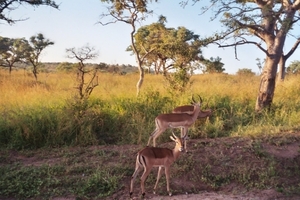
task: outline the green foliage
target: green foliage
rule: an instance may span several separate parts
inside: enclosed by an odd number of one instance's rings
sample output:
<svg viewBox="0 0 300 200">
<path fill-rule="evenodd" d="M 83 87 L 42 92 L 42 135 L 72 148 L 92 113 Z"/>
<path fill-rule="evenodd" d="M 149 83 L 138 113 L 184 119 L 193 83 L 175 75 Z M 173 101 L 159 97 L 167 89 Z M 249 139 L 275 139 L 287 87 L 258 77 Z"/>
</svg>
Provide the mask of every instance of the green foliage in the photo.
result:
<svg viewBox="0 0 300 200">
<path fill-rule="evenodd" d="M 170 91 L 175 91 L 179 94 L 185 91 L 191 83 L 189 82 L 194 70 L 198 68 L 200 60 L 203 60 L 201 48 L 203 45 L 198 35 L 184 27 L 172 28 L 168 28 L 165 26 L 166 18 L 160 15 L 159 22 L 155 23 L 139 28 L 137 32 L 134 36 L 136 49 L 143 58 L 143 64 L 149 68 L 149 73 L 152 69 L 155 74 L 162 73 L 166 79 L 168 87 Z M 130 51 L 134 51 L 131 46 L 126 50 Z"/>
<path fill-rule="evenodd" d="M 70 72 L 75 71 L 77 66 L 77 64 L 75 64 L 67 62 L 63 62 L 59 64 L 56 68 L 57 71 Z"/>
<path fill-rule="evenodd" d="M 46 145 L 52 145 L 48 143 L 51 135 L 55 132 L 58 122 L 57 113 L 49 108 L 47 109 L 43 107 L 36 107 L 32 108 L 18 109 L 15 110 L 5 111 L 1 114 L 1 118 L 0 122 L 2 126 L 0 132 L 0 144 L 10 146 L 8 147 L 20 149 L 27 148 L 39 148 Z"/>
<path fill-rule="evenodd" d="M 203 70 L 202 69 L 203 73 L 221 73 L 226 70 L 225 69 L 224 67 L 223 69 L 224 63 L 221 62 L 221 58 L 220 57 L 216 57 L 216 58 L 211 57 L 209 60 L 205 60 L 201 62 L 205 65 L 205 66 Z"/>
<path fill-rule="evenodd" d="M 288 66 L 286 70 L 287 74 L 299 74 L 300 72 L 300 61 L 298 60 L 294 60 L 296 61 L 292 61 L 290 65 Z"/>
<path fill-rule="evenodd" d="M 191 76 L 191 74 L 187 72 L 187 69 L 183 68 L 179 69 L 173 73 L 170 73 L 165 75 L 165 79 L 167 80 L 167 90 L 172 94 L 176 94 L 178 95 L 183 93 L 191 87 L 192 83 L 190 80 Z"/>
<path fill-rule="evenodd" d="M 31 64 L 32 64 L 32 71 L 37 81 L 38 67 L 39 66 L 41 66 L 39 60 L 41 53 L 47 46 L 51 45 L 55 44 L 54 43 L 44 37 L 43 34 L 40 33 L 35 36 L 31 36 L 29 41 L 23 38 L 6 38 L 0 37 L 0 42 L 1 46 L 0 53 L 0 65 L 7 67 L 8 67 L 10 72 L 12 71 L 12 67 L 17 63 L 27 62 Z"/>
<path fill-rule="evenodd" d="M 108 196 L 115 192 L 118 187 L 119 183 L 119 176 L 114 175 L 108 170 L 99 169 L 90 176 L 88 178 L 85 182 L 82 187 L 78 187 L 79 191 L 78 192 L 79 196 L 91 198 L 94 197 L 99 198 Z"/>
<path fill-rule="evenodd" d="M 251 76 L 255 75 L 254 71 L 253 73 L 251 69 L 244 68 L 242 69 L 238 69 L 238 72 L 237 70 L 236 75 L 245 76 Z"/>
<path fill-rule="evenodd" d="M 102 167 L 98 169 L 94 169 L 91 171 L 88 166 L 83 166 L 80 168 L 59 165 L 55 166 L 45 165 L 36 167 L 15 165 L 11 166 L 6 165 L 0 167 L 0 172 L 3 174 L 0 178 L 0 197 L 12 197 L 20 199 L 26 199 L 40 197 L 48 198 L 51 196 L 58 196 L 70 193 L 74 194 L 80 198 L 99 198 L 109 196 L 119 188 L 119 182 L 126 168 L 123 168 L 118 171 Z"/>
<path fill-rule="evenodd" d="M 64 169 L 57 167 L 42 166 L 34 168 L 29 166 L 27 167 L 23 167 L 16 165 L 12 165 L 10 166 L 1 166 L 0 171 L 2 175 L 0 178 L 0 196 L 4 197 L 13 196 L 19 199 L 26 199 L 34 197 L 42 194 L 45 196 L 55 195 L 56 191 L 55 187 L 59 187 L 62 183 L 57 179 L 55 179 L 55 176 L 61 176 L 65 173 Z"/>
<path fill-rule="evenodd" d="M 113 102 L 107 102 L 111 103 L 102 108 L 103 112 L 114 113 L 109 117 L 103 118 L 103 124 L 104 124 L 101 138 L 111 138 L 113 143 L 119 143 L 117 144 L 128 143 L 146 143 L 150 134 L 155 128 L 154 122 L 154 118 L 159 114 L 165 110 L 170 110 L 172 102 L 168 97 L 162 97 L 160 93 L 156 91 L 148 91 L 137 99 L 114 99 Z"/>
<path fill-rule="evenodd" d="M 197 63 L 202 59 L 202 54 L 201 47 L 203 46 L 201 41 L 198 35 L 184 27 L 172 28 L 167 28 L 165 25 L 166 20 L 164 16 L 160 16 L 159 22 L 155 23 L 139 28 L 137 32 L 134 36 L 136 48 L 140 55 L 144 57 L 144 64 L 150 68 L 152 68 L 156 74 L 161 73 L 166 74 L 173 71 L 179 71 L 183 70 L 187 72 L 192 71 L 198 67 Z M 127 50 L 130 51 L 134 51 L 130 46 Z"/>
<path fill-rule="evenodd" d="M 20 7 L 20 5 L 25 4 L 26 4 L 37 7 L 43 5 L 49 6 L 58 9 L 59 7 L 59 6 L 55 1 L 49 0 L 28 1 L 23 0 L 2 0 L 0 5 L 0 9 L 1 13 L 0 14 L 0 20 L 2 20 L 8 23 L 9 24 L 13 24 L 18 21 L 22 21 L 25 19 L 14 19 L 10 17 L 10 13 L 14 10 Z"/>
<path fill-rule="evenodd" d="M 228 136 L 274 134 L 287 130 L 299 129 L 300 119 L 299 85 L 297 77 L 288 77 L 283 86 L 278 88 L 278 92 L 270 112 L 265 111 L 258 114 L 254 110 L 256 90 L 255 83 L 258 78 L 254 76 L 241 77 L 218 74 L 197 76 L 191 79 L 194 84 L 187 91 L 179 93 L 172 92 L 172 96 L 165 90 L 152 89 L 148 88 L 138 98 L 134 95 L 125 94 L 118 96 L 103 96 L 104 92 L 97 95 L 97 91 L 88 99 L 79 100 L 75 98 L 68 98 L 57 103 L 58 98 L 54 103 L 39 102 L 31 98 L 32 103 L 13 106 L 9 103 L 2 103 L 0 118 L 0 146 L 15 149 L 34 149 L 44 147 L 53 147 L 71 145 L 118 144 L 145 144 L 155 128 L 154 120 L 157 115 L 170 112 L 175 106 L 190 104 L 191 94 L 200 94 L 204 100 L 202 109 L 211 108 L 214 114 L 208 119 L 198 119 L 194 125 L 189 129 L 190 138 L 200 138 L 207 137 L 212 138 Z M 27 91 L 31 91 L 33 87 L 43 86 L 44 90 L 53 90 L 53 86 L 38 85 L 27 82 L 23 84 Z M 165 134 L 160 135 L 157 142 L 169 141 L 168 134 L 171 130 L 167 130 Z M 113 85 L 106 92 L 111 92 L 112 88 L 122 88 L 123 82 L 119 85 L 109 78 Z M 149 75 L 149 82 L 158 77 Z M 123 76 L 117 76 L 118 80 L 127 78 Z M 108 76 L 104 73 L 103 77 Z M 47 100 L 51 100 L 50 96 Z M 158 86 L 163 89 L 163 86 Z"/>
<path fill-rule="evenodd" d="M 28 41 L 23 38 L 18 38 L 14 39 L 10 38 L 0 37 L 0 46 L 1 44 L 0 53 L 0 65 L 5 67 L 9 68 L 9 71 L 11 74 L 12 68 L 16 63 L 24 61 L 24 60 L 26 57 L 26 52 L 28 49 L 28 45 L 29 47 Z"/>
</svg>

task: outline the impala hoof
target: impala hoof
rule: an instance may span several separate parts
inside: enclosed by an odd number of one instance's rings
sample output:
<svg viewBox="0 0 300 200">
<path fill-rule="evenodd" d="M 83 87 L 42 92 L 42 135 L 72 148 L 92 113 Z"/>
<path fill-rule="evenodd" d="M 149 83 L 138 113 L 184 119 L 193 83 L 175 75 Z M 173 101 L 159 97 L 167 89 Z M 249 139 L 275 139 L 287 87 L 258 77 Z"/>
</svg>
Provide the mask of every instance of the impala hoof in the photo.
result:
<svg viewBox="0 0 300 200">
<path fill-rule="evenodd" d="M 142 198 L 146 197 L 145 196 L 145 193 L 142 193 Z"/>
<path fill-rule="evenodd" d="M 173 193 L 169 192 L 169 196 L 172 196 L 172 194 Z"/>
</svg>

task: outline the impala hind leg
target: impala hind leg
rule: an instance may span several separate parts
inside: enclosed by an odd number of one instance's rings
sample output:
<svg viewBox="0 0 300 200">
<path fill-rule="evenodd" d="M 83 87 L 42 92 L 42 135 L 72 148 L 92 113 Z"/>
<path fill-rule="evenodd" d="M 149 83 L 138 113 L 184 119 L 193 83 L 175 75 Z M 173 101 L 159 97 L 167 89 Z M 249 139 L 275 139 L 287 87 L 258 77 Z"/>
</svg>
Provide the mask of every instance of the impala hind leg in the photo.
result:
<svg viewBox="0 0 300 200">
<path fill-rule="evenodd" d="M 148 176 L 151 171 L 152 167 L 147 168 L 149 169 L 145 168 L 144 167 L 144 171 L 141 177 L 141 183 L 142 197 L 146 196 L 145 195 L 145 189 L 144 185 L 145 181 L 146 180 Z"/>
<path fill-rule="evenodd" d="M 133 191 L 134 181 L 141 170 L 142 166 L 142 164 L 141 166 L 138 162 L 138 160 L 136 164 L 135 170 L 131 178 L 130 189 L 130 199 L 133 193 Z"/>
<path fill-rule="evenodd" d="M 156 147 L 156 140 L 159 135 L 166 130 L 164 129 L 155 129 L 151 134 L 148 140 L 148 142 L 147 146 L 149 146 L 151 139 L 153 139 L 153 147 Z"/>
</svg>

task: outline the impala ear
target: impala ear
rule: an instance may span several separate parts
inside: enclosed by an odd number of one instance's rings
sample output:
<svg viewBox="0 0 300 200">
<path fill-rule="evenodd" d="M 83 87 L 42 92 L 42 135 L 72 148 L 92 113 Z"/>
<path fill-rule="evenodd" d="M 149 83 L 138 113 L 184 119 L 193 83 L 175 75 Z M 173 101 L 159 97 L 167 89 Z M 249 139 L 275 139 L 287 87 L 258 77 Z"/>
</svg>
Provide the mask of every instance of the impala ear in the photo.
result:
<svg viewBox="0 0 300 200">
<path fill-rule="evenodd" d="M 196 102 L 194 98 L 194 93 L 192 96 L 192 104 L 194 104 Z"/>
<path fill-rule="evenodd" d="M 170 138 L 171 140 L 176 141 L 176 139 L 172 136 L 170 136 Z"/>
<path fill-rule="evenodd" d="M 197 96 L 199 97 L 199 101 L 200 105 L 202 104 L 203 100 L 199 94 Z"/>
<path fill-rule="evenodd" d="M 172 132 L 172 136 L 170 136 L 171 140 L 176 141 L 177 136 L 175 135 L 173 131 Z"/>
<path fill-rule="evenodd" d="M 175 139 L 178 138 L 174 133 L 172 130 L 172 134 Z"/>
</svg>

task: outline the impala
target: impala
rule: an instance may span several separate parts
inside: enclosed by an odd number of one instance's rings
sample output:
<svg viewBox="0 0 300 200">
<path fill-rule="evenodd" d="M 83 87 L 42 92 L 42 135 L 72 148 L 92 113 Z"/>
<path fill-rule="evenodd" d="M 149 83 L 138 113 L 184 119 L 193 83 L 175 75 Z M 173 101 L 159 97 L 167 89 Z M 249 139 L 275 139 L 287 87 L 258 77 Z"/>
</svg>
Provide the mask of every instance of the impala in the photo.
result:
<svg viewBox="0 0 300 200">
<path fill-rule="evenodd" d="M 183 113 L 192 114 L 194 109 L 194 106 L 192 105 L 183 105 L 185 106 L 181 106 L 174 108 L 175 109 L 171 112 L 174 113 Z M 207 109 L 205 110 L 200 110 L 200 111 L 197 118 L 199 119 L 200 118 L 209 118 L 212 114 L 212 109 Z"/>
<path fill-rule="evenodd" d="M 149 147 L 148 146 L 138 152 L 136 159 L 135 171 L 134 172 L 131 179 L 130 188 L 130 198 L 132 197 L 133 191 L 134 179 L 135 181 L 136 177 L 143 167 L 144 171 L 141 177 L 141 184 L 142 196 L 144 197 L 145 196 L 145 192 L 144 183 L 152 168 L 155 167 L 159 167 L 158 171 L 157 178 L 154 188 L 154 195 L 158 184 L 160 177 L 161 179 L 162 173 L 162 168 L 164 167 L 165 168 L 165 172 L 167 184 L 167 191 L 171 197 L 172 193 L 170 191 L 169 185 L 170 171 L 170 167 L 174 161 L 176 161 L 183 150 L 183 146 L 181 138 L 177 137 L 173 132 L 173 136 L 170 136 L 171 140 L 173 140 L 176 144 L 173 150 L 167 148 Z"/>
<path fill-rule="evenodd" d="M 162 114 L 158 115 L 155 119 L 156 128 L 151 134 L 149 138 L 147 146 L 149 146 L 151 139 L 153 139 L 153 145 L 155 148 L 156 144 L 156 138 L 163 133 L 166 129 L 171 128 L 182 128 L 181 134 L 181 138 L 186 138 L 188 129 L 196 120 L 200 111 L 200 107 L 202 102 L 202 99 L 199 95 L 199 102 L 195 102 L 194 97 L 192 97 L 193 105 L 194 109 L 190 114 L 186 113 L 174 113 Z M 187 152 L 186 139 L 184 145 L 184 146 Z"/>
<path fill-rule="evenodd" d="M 180 106 L 173 109 L 172 113 L 186 113 L 191 115 L 192 113 L 193 115 L 194 107 L 193 105 L 182 105 L 184 106 Z M 200 118 L 207 118 L 207 120 L 208 120 L 210 116 L 211 116 L 213 111 L 212 110 L 212 109 L 201 110 L 201 108 L 199 113 L 198 114 L 198 118 L 197 116 L 198 120 Z M 181 135 L 183 135 L 185 131 L 187 134 L 188 130 L 184 130 L 184 128 L 181 128 Z M 186 141 L 188 137 L 188 136 L 186 134 L 185 139 Z"/>
</svg>

